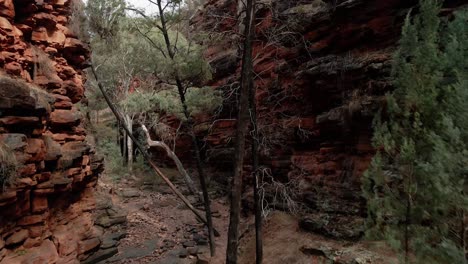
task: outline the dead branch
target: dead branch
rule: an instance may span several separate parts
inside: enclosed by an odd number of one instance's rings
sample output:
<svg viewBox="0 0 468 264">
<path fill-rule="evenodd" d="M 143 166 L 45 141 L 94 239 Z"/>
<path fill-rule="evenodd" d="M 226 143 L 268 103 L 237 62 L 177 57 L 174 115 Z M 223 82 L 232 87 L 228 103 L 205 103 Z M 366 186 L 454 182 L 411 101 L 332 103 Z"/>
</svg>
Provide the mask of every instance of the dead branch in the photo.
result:
<svg viewBox="0 0 468 264">
<path fill-rule="evenodd" d="M 198 212 L 190 202 L 175 186 L 162 172 L 155 164 L 147 153 L 144 148 L 134 136 L 130 132 L 126 126 L 122 126 L 126 131 L 131 139 L 134 143 L 145 159 L 150 165 L 157 176 L 161 177 L 166 183 L 177 197 L 179 197 L 186 206 L 195 214 L 198 219 L 206 225 L 208 225 L 206 218 L 199 212 Z M 117 109 L 115 105 L 111 102 L 109 97 L 105 91 L 103 86 L 91 62 L 91 69 L 100 90 L 103 95 L 106 102 L 119 122 L 123 123 L 123 119 L 120 113 Z M 214 235 L 219 236 L 219 232 L 214 228 L 213 229 Z"/>
<path fill-rule="evenodd" d="M 196 188 L 195 184 L 190 176 L 185 169 L 179 158 L 177 156 L 169 147 L 169 146 L 162 141 L 153 141 L 150 136 L 149 132 L 145 125 L 141 125 L 142 128 L 146 136 L 148 146 L 151 147 L 156 147 L 164 149 L 169 157 L 173 160 L 176 165 L 179 172 L 184 178 L 185 181 L 188 187 L 192 194 L 201 196 L 200 195 L 200 193 Z M 202 197 L 199 198 L 203 199 Z"/>
</svg>

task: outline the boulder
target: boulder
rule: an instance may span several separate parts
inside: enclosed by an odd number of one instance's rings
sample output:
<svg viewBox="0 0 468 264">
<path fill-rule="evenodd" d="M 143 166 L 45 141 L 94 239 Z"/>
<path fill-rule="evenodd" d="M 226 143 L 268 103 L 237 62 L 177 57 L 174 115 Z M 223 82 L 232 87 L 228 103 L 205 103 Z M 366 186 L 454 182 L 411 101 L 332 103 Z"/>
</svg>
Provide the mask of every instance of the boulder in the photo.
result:
<svg viewBox="0 0 468 264">
<path fill-rule="evenodd" d="M 59 257 L 57 250 L 53 242 L 47 239 L 42 242 L 42 244 L 38 247 L 31 248 L 25 251 L 24 250 L 25 254 L 12 254 L 4 258 L 4 263 L 58 263 Z"/>
<path fill-rule="evenodd" d="M 52 125 L 59 126 L 71 126 L 75 125 L 80 122 L 81 116 L 76 110 L 71 109 L 71 110 L 58 109 L 54 111 L 51 114 L 50 120 Z"/>
<path fill-rule="evenodd" d="M 27 161 L 30 162 L 35 162 L 44 160 L 44 159 L 46 155 L 46 147 L 44 141 L 41 139 L 33 138 L 29 138 L 27 141 L 28 144 L 25 150 L 27 154 L 31 155 L 31 158 Z"/>
<path fill-rule="evenodd" d="M 15 15 L 15 10 L 13 2 L 13 0 L 0 0 L 0 16 L 3 16 L 8 18 L 13 19 Z"/>
<path fill-rule="evenodd" d="M 35 97 L 31 95 L 31 90 L 25 82 L 19 80 L 15 80 L 11 78 L 0 75 L 0 109 L 13 109 L 11 108 L 27 109 L 31 110 L 35 108 L 37 101 Z"/>
<path fill-rule="evenodd" d="M 116 248 L 111 248 L 107 249 L 103 249 L 99 250 L 89 257 L 89 258 L 82 262 L 84 264 L 95 264 L 99 263 L 104 260 L 108 259 L 118 253 L 118 249 Z"/>
<path fill-rule="evenodd" d="M 94 238 L 85 240 L 79 242 L 79 254 L 83 254 L 92 250 L 98 247 L 101 243 L 100 239 L 98 238 Z"/>
<path fill-rule="evenodd" d="M 22 229 L 14 233 L 6 239 L 5 244 L 7 246 L 15 245 L 20 243 L 26 240 L 29 236 L 29 231 L 26 229 Z"/>
<path fill-rule="evenodd" d="M 63 155 L 62 154 L 62 153 L 60 144 L 54 141 L 50 136 L 46 135 L 42 137 L 45 143 L 46 149 L 46 153 L 44 159 L 46 161 L 56 160 Z"/>
<path fill-rule="evenodd" d="M 48 201 L 47 197 L 39 195 L 36 195 L 32 200 L 32 205 L 31 203 L 33 213 L 41 213 L 47 210 L 48 208 Z"/>
<path fill-rule="evenodd" d="M 30 215 L 22 217 L 21 219 L 17 221 L 17 224 L 20 226 L 27 226 L 42 223 L 45 219 L 45 215 L 41 214 L 37 215 Z"/>
</svg>

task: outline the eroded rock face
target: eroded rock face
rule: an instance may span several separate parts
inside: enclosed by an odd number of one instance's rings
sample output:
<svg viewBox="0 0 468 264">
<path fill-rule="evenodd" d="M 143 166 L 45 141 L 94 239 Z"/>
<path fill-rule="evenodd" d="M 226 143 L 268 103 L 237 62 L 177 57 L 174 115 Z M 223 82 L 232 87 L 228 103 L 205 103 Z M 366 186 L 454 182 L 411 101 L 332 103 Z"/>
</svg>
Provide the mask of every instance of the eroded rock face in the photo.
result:
<svg viewBox="0 0 468 264">
<path fill-rule="evenodd" d="M 85 77 L 83 70 L 89 57 L 88 46 L 76 38 L 67 27 L 71 1 L 0 0 L 0 143 L 9 148 L 10 154 L 16 157 L 18 167 L 16 173 L 0 175 L 0 177 L 13 177 L 12 181 L 0 194 L 0 263 L 76 263 L 87 259 L 99 250 L 104 232 L 95 226 L 96 215 L 92 213 L 96 209 L 95 188 L 99 174 L 103 169 L 103 160 L 95 154 L 93 149 L 85 140 L 86 134 L 82 124 L 82 117 L 75 105 L 83 98 Z"/>
<path fill-rule="evenodd" d="M 399 38 L 403 20 L 408 11 L 418 1 L 392 0 L 381 1 L 347 0 L 327 1 L 323 0 L 299 1 L 257 1 L 256 39 L 254 46 L 254 62 L 257 109 L 262 152 L 261 163 L 270 169 L 274 178 L 282 182 L 292 181 L 297 183 L 299 199 L 314 211 L 332 215 L 329 225 L 340 222 L 339 216 L 365 217 L 364 201 L 361 197 L 360 178 L 368 166 L 374 152 L 371 142 L 373 116 L 382 104 L 384 94 L 392 89 L 390 79 L 391 57 Z M 235 90 L 239 85 L 240 62 L 239 39 L 233 32 L 238 31 L 237 10 L 237 1 L 210 0 L 192 20 L 193 29 L 206 33 L 207 37 L 204 44 L 208 45 L 205 55 L 214 70 L 214 78 L 210 84 L 216 89 L 223 91 L 226 96 L 222 112 L 208 129 L 198 134 L 205 139 L 206 158 L 217 165 L 218 172 L 224 170 L 229 174 L 232 169 L 232 160 L 235 140 L 236 98 Z M 445 1 L 445 15 L 466 1 Z M 245 183 L 249 183 L 249 164 L 245 168 Z M 177 153 L 183 153 L 187 148 L 181 143 Z"/>
</svg>

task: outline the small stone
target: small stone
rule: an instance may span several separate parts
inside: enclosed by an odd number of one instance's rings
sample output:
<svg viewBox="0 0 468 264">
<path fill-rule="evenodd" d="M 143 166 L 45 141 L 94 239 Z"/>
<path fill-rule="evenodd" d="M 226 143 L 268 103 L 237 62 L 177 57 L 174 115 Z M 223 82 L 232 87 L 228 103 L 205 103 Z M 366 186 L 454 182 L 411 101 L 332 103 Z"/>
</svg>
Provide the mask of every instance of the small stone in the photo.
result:
<svg viewBox="0 0 468 264">
<path fill-rule="evenodd" d="M 183 243 L 183 245 L 185 248 L 190 247 L 194 247 L 196 243 L 193 241 L 187 241 Z"/>
<path fill-rule="evenodd" d="M 179 253 L 178 254 L 179 257 L 182 258 L 186 258 L 188 255 L 188 251 L 184 248 L 185 249 L 180 249 Z"/>
<path fill-rule="evenodd" d="M 210 262 L 210 257 L 206 254 L 199 254 L 198 257 L 196 264 L 209 264 Z"/>
<path fill-rule="evenodd" d="M 25 216 L 18 221 L 17 224 L 20 226 L 24 226 L 36 224 L 41 223 L 44 221 L 44 215 L 28 215 L 30 216 Z"/>
<path fill-rule="evenodd" d="M 200 239 L 202 240 L 198 240 L 197 243 L 199 245 L 207 245 L 208 243 L 209 242 L 205 239 Z"/>
<path fill-rule="evenodd" d="M 82 262 L 83 263 L 85 264 L 98 263 L 103 260 L 107 259 L 113 256 L 118 253 L 118 249 L 116 248 L 108 248 L 110 249 L 100 250 L 98 251 L 89 257 L 86 261 Z"/>
<path fill-rule="evenodd" d="M 35 213 L 40 213 L 46 211 L 48 208 L 48 200 L 46 196 L 35 196 L 32 202 L 32 211 Z"/>
<path fill-rule="evenodd" d="M 171 248 L 175 246 L 175 242 L 171 240 L 168 240 L 164 242 L 165 247 L 167 248 Z"/>
<path fill-rule="evenodd" d="M 112 237 L 106 236 L 104 238 L 103 236 L 103 241 L 100 247 L 102 249 L 106 249 L 114 247 L 116 247 L 118 243 L 118 241 L 111 238 Z"/>
<path fill-rule="evenodd" d="M 198 251 L 198 247 L 187 247 L 187 250 L 190 255 L 197 255 Z"/>
<path fill-rule="evenodd" d="M 124 189 L 121 194 L 122 197 L 127 198 L 131 198 L 138 197 L 140 196 L 140 192 L 138 190 L 132 189 Z"/>
<path fill-rule="evenodd" d="M 43 233 L 43 229 L 44 227 L 40 225 L 41 226 L 30 226 L 29 229 L 29 233 L 30 237 L 32 237 L 33 238 L 42 236 Z"/>
<path fill-rule="evenodd" d="M 96 248 L 97 247 L 101 244 L 101 240 L 100 242 L 99 238 L 93 238 L 91 239 L 90 239 L 79 242 L 80 254 L 82 254 Z"/>
<path fill-rule="evenodd" d="M 40 245 L 41 245 L 41 240 L 38 236 L 37 238 L 27 238 L 23 245 L 25 249 L 36 247 Z"/>
<path fill-rule="evenodd" d="M 201 240 L 205 239 L 205 237 L 197 233 L 194 233 L 193 236 L 193 241 L 194 239 L 197 243 L 200 239 Z"/>
<path fill-rule="evenodd" d="M 12 245 L 18 244 L 24 241 L 28 238 L 29 234 L 29 232 L 27 229 L 23 229 L 13 234 L 9 237 L 7 238 L 6 243 L 7 246 Z"/>
</svg>

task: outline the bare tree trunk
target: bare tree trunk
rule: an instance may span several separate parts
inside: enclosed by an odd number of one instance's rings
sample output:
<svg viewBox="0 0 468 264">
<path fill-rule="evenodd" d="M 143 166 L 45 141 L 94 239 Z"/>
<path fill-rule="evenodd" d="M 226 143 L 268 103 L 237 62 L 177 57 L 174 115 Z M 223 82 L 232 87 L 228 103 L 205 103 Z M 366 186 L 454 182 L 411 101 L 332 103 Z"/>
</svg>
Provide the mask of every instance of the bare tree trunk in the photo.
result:
<svg viewBox="0 0 468 264">
<path fill-rule="evenodd" d="M 409 193 L 407 194 L 406 205 L 405 225 L 404 242 L 405 254 L 404 258 L 404 262 L 405 264 L 409 263 L 409 253 L 410 247 L 409 243 L 410 243 L 409 233 L 409 229 L 411 218 L 410 220 L 411 208 L 410 197 Z"/>
<path fill-rule="evenodd" d="M 249 123 L 249 93 L 252 88 L 252 73 L 253 69 L 252 54 L 252 49 L 254 33 L 254 27 L 255 5 L 254 0 L 247 0 L 246 13 L 244 25 L 245 27 L 245 36 L 243 48 L 241 78 L 240 97 L 238 115 L 236 138 L 234 175 L 232 182 L 231 197 L 230 220 L 228 234 L 228 242 L 226 256 L 226 264 L 237 264 L 237 257 L 239 234 L 240 213 L 241 205 L 242 179 L 245 151 L 245 141 Z"/>
<path fill-rule="evenodd" d="M 127 135 L 127 159 L 127 165 L 130 172 L 134 171 L 133 170 L 133 143 L 129 135 Z M 134 133 L 133 132 L 132 126 L 133 126 L 132 118 L 127 114 L 125 117 L 126 119 L 126 125 L 130 134 Z"/>
<path fill-rule="evenodd" d="M 194 123 L 188 109 L 185 98 L 185 90 L 182 82 L 176 70 L 175 77 L 176 85 L 178 89 L 179 96 L 183 107 L 183 111 L 184 115 L 187 120 L 187 126 L 192 140 L 199 178 L 204 200 L 204 204 L 207 222 L 208 232 L 209 233 L 210 249 L 211 256 L 214 256 L 215 252 L 214 230 L 213 227 L 209 196 L 204 173 L 198 141 L 194 132 Z M 158 27 L 163 35 L 165 42 L 167 52 L 171 60 L 174 61 L 175 55 L 174 50 L 169 37 L 166 18 L 164 12 L 164 8 L 161 0 L 156 1 L 159 13 L 159 18 L 161 23 Z"/>
<path fill-rule="evenodd" d="M 261 193 L 262 191 L 259 187 L 260 182 L 259 175 L 259 139 L 257 121 L 256 99 L 255 98 L 256 92 L 256 88 L 252 82 L 251 86 L 249 102 L 250 106 L 250 112 L 251 124 L 252 132 L 251 130 L 252 142 L 252 174 L 254 181 L 253 185 L 254 199 L 255 222 L 256 240 L 256 264 L 261 264 L 263 259 L 263 251 L 262 228 L 262 209 L 260 201 Z"/>
<path fill-rule="evenodd" d="M 151 158 L 145 150 L 144 148 L 131 133 L 129 133 L 127 126 L 123 126 L 124 130 L 129 134 L 131 139 L 135 144 L 135 145 L 152 168 L 156 175 L 162 178 L 170 188 L 176 196 L 178 196 L 183 202 L 196 216 L 203 223 L 208 226 L 208 222 L 206 218 L 202 214 L 196 210 L 187 198 L 181 193 L 177 189 L 174 185 L 162 172 L 154 163 Z M 111 101 L 104 89 L 98 77 L 93 65 L 91 65 L 91 69 L 99 88 L 102 93 L 104 97 L 106 102 L 112 111 L 119 123 L 123 123 L 123 118 L 122 116 L 115 106 Z M 219 232 L 213 228 L 213 233 L 217 236 L 219 236 Z"/>
<path fill-rule="evenodd" d="M 123 162 L 125 165 L 128 164 L 128 146 L 127 141 L 129 137 L 127 132 L 124 132 L 123 135 L 123 141 L 122 145 L 123 149 Z M 124 115 L 123 126 L 124 128 L 128 128 L 126 123 L 126 119 Z M 123 130 L 126 131 L 128 130 Z"/>
<path fill-rule="evenodd" d="M 466 234 L 467 228 L 465 222 L 466 224 L 466 214 L 464 209 L 462 208 L 459 213 L 461 222 L 460 225 L 460 234 L 459 232 L 460 240 L 460 246 L 465 257 L 465 264 L 468 263 L 468 256 L 466 240 Z"/>
<path fill-rule="evenodd" d="M 171 150 L 169 146 L 162 141 L 152 141 L 149 133 L 148 130 L 145 125 L 143 125 L 141 126 L 145 134 L 147 139 L 147 143 L 149 147 L 158 147 L 164 149 L 169 157 L 173 160 L 177 167 L 180 174 L 183 176 L 186 183 L 188 187 L 192 194 L 196 195 L 200 195 L 199 191 L 196 188 L 195 184 L 189 174 L 188 174 L 180 160 L 175 153 Z M 203 197 L 201 196 L 201 200 L 203 200 Z"/>
</svg>

